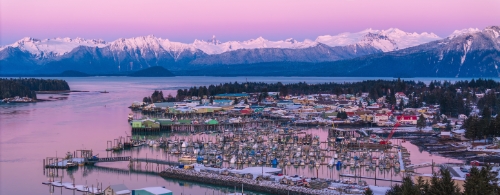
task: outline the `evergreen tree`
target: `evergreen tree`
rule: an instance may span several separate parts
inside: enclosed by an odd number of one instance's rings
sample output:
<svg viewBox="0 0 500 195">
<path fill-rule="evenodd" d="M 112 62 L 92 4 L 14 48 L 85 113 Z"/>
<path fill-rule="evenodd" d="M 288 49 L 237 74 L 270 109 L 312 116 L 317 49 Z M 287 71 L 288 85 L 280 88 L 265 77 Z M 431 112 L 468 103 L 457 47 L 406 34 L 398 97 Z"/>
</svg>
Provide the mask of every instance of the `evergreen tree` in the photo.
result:
<svg viewBox="0 0 500 195">
<path fill-rule="evenodd" d="M 417 127 L 420 131 L 421 130 L 426 127 L 426 120 L 423 114 L 420 114 L 420 115 L 417 121 Z"/>
<path fill-rule="evenodd" d="M 500 194 L 499 186 L 497 184 L 497 178 L 498 172 L 491 172 L 491 167 L 487 166 L 483 166 L 480 171 L 477 167 L 471 167 L 469 174 L 466 179 L 464 185 L 464 195 L 475 195 L 482 194 L 487 195 Z"/>
<path fill-rule="evenodd" d="M 405 105 L 404 104 L 403 98 L 402 100 L 401 98 L 399 105 L 399 109 L 402 110 L 403 110 Z"/>
<path fill-rule="evenodd" d="M 364 194 L 365 195 L 374 195 L 373 191 L 368 187 L 365 191 Z"/>
<path fill-rule="evenodd" d="M 420 190 L 417 185 L 415 185 L 410 177 L 404 177 L 401 185 L 397 184 L 392 187 L 391 189 L 386 192 L 386 195 L 421 195 Z"/>
<path fill-rule="evenodd" d="M 396 99 L 394 91 L 395 90 L 391 90 L 391 92 L 388 99 L 388 103 L 392 105 L 392 106 L 396 105 Z"/>
<path fill-rule="evenodd" d="M 445 124 L 449 122 L 446 116 L 445 117 L 444 116 L 441 122 L 441 123 L 445 123 Z"/>
<path fill-rule="evenodd" d="M 448 169 L 441 169 L 440 172 L 440 177 L 437 176 L 437 174 L 434 174 L 431 180 L 430 188 L 429 190 L 429 194 L 438 195 L 461 195 L 460 190 L 456 184 L 454 182 Z"/>
<path fill-rule="evenodd" d="M 452 127 L 450 121 L 448 120 L 445 127 L 446 131 L 451 131 L 452 129 Z"/>
<path fill-rule="evenodd" d="M 426 182 L 425 180 L 425 183 L 423 179 L 420 175 L 417 179 L 417 183 L 415 184 L 417 188 L 421 191 L 421 194 L 429 194 L 430 189 L 430 185 L 427 180 Z"/>
<path fill-rule="evenodd" d="M 474 141 L 478 136 L 479 138 L 481 126 L 480 121 L 477 117 L 478 116 L 473 116 L 471 117 L 470 117 L 466 120 L 465 121 L 464 125 L 465 133 L 465 137 Z"/>
<path fill-rule="evenodd" d="M 433 117 L 432 124 L 437 124 L 439 120 L 439 117 L 436 113 Z"/>
<path fill-rule="evenodd" d="M 500 114 L 497 114 L 496 118 L 495 116 L 495 119 L 492 124 L 493 126 L 494 132 L 494 136 L 496 137 L 500 136 Z"/>
</svg>

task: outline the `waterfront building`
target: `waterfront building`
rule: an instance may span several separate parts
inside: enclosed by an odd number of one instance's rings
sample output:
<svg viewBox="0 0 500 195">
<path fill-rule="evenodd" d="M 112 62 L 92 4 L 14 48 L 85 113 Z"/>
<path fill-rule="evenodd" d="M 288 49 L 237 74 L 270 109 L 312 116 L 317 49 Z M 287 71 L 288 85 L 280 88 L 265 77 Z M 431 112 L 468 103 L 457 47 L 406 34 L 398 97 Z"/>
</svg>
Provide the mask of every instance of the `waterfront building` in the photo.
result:
<svg viewBox="0 0 500 195">
<path fill-rule="evenodd" d="M 213 97 L 216 99 L 227 99 L 231 100 L 242 99 L 248 99 L 249 97 L 249 95 L 245 93 L 227 93 L 225 94 L 218 94 Z"/>
<path fill-rule="evenodd" d="M 116 185 L 111 185 L 107 187 L 104 191 L 104 195 L 130 195 L 131 193 L 131 191 L 123 184 L 114 184 Z"/>
<path fill-rule="evenodd" d="M 173 195 L 173 192 L 163 187 L 149 187 L 145 188 L 132 190 L 132 195 Z"/>
</svg>

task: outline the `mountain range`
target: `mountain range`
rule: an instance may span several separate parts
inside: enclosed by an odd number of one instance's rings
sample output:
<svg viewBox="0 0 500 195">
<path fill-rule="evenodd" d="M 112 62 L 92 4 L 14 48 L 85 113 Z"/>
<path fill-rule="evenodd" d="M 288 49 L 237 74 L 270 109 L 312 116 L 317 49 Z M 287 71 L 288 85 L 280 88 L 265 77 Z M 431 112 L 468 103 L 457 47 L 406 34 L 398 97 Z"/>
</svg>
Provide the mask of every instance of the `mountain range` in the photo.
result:
<svg viewBox="0 0 500 195">
<path fill-rule="evenodd" d="M 138 70 L 156 66 L 163 66 L 177 75 L 208 75 L 225 76 L 248 75 L 311 76 L 406 76 L 475 77 L 500 77 L 498 69 L 500 45 L 500 26 L 491 26 L 484 29 L 469 29 L 457 30 L 447 37 L 442 38 L 432 33 L 408 33 L 396 28 L 381 30 L 367 29 L 359 32 L 320 36 L 313 40 L 298 41 L 294 39 L 271 41 L 261 37 L 245 41 L 233 41 L 221 42 L 214 36 L 208 40 L 196 40 L 192 43 L 175 42 L 150 35 L 106 42 L 102 40 L 71 38 L 38 39 L 27 37 L 12 44 L 0 47 L 0 74 L 37 74 L 58 73 L 68 70 L 73 70 L 93 74 L 99 73 L 110 74 Z"/>
</svg>

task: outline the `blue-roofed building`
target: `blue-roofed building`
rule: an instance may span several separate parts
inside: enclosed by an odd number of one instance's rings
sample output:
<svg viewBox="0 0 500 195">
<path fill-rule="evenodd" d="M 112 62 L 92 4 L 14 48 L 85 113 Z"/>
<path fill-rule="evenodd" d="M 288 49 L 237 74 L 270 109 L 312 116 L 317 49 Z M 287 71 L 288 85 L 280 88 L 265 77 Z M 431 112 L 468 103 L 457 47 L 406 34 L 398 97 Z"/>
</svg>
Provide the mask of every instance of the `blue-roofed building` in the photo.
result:
<svg viewBox="0 0 500 195">
<path fill-rule="evenodd" d="M 285 108 L 284 107 L 295 105 L 294 104 L 294 102 L 290 100 L 282 100 L 277 102 L 277 107 Z"/>
<path fill-rule="evenodd" d="M 175 105 L 175 103 L 173 102 L 163 102 L 159 103 L 153 103 L 156 108 L 162 108 L 164 109 L 170 107 L 174 107 Z"/>
<path fill-rule="evenodd" d="M 214 100 L 213 101 L 213 106 L 229 106 L 234 104 L 234 100 L 222 99 L 216 99 Z"/>
<path fill-rule="evenodd" d="M 239 99 L 248 99 L 249 97 L 249 95 L 245 93 L 227 93 L 225 94 L 218 94 L 213 97 L 216 99 L 228 99 L 232 100 Z"/>
</svg>

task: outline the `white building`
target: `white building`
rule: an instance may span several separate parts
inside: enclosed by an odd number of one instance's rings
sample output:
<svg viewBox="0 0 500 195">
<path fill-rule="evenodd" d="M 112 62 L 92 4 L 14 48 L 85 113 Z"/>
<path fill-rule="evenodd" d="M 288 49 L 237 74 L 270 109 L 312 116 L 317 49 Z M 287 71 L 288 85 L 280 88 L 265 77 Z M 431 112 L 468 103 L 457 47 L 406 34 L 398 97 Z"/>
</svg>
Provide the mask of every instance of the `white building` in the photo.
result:
<svg viewBox="0 0 500 195">
<path fill-rule="evenodd" d="M 114 184 L 116 185 L 111 185 L 104 190 L 104 195 L 130 195 L 131 193 L 131 191 L 123 184 Z"/>
</svg>

